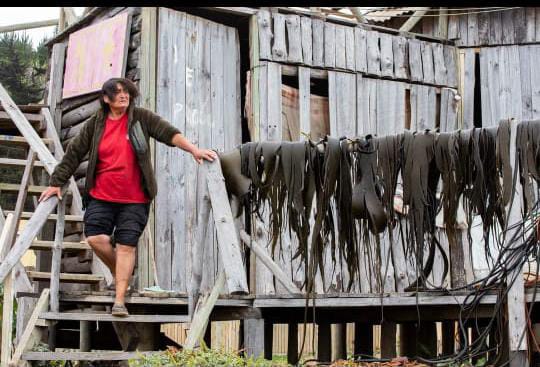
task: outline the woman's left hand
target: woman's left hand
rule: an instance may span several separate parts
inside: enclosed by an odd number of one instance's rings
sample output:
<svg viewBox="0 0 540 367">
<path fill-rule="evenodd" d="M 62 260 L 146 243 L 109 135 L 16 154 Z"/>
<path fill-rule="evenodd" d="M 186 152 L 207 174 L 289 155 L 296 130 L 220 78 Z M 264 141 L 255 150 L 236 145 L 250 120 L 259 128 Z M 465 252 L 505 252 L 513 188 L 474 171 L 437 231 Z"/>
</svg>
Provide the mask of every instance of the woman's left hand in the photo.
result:
<svg viewBox="0 0 540 367">
<path fill-rule="evenodd" d="M 215 159 L 217 158 L 217 154 L 213 150 L 205 149 L 199 149 L 197 148 L 192 154 L 195 160 L 196 160 L 198 164 L 202 164 L 203 163 L 203 159 L 207 160 L 211 162 Z"/>
</svg>

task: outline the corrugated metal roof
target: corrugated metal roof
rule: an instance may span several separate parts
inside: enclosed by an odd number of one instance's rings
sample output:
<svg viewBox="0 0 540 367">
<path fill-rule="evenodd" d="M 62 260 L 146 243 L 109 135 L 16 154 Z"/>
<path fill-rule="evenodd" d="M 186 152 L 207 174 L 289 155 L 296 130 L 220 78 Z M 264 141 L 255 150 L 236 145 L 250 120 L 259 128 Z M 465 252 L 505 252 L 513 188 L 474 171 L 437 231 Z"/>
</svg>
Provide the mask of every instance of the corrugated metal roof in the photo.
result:
<svg viewBox="0 0 540 367">
<path fill-rule="evenodd" d="M 369 21 L 376 22 L 384 22 L 391 19 L 392 17 L 401 15 L 410 14 L 414 12 L 416 8 L 410 7 L 397 7 L 395 8 L 387 8 L 380 10 L 371 11 L 364 15 Z"/>
</svg>

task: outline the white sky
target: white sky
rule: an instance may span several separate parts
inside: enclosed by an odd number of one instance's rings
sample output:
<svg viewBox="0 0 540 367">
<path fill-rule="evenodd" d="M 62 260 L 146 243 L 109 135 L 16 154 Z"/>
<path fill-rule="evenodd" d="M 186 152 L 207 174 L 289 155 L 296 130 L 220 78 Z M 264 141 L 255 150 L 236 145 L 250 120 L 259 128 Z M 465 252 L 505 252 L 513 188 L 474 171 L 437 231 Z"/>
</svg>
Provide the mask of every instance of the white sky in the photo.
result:
<svg viewBox="0 0 540 367">
<path fill-rule="evenodd" d="M 59 7 L 0 7 L 0 26 L 31 22 L 58 18 L 60 9 Z M 53 36 L 55 27 L 51 25 L 50 27 L 38 28 L 16 32 L 19 33 L 27 33 L 30 37 L 34 46 L 37 46 L 42 39 L 47 36 Z M 77 16 L 81 15 L 85 8 L 86 7 L 73 7 L 74 11 Z"/>
</svg>

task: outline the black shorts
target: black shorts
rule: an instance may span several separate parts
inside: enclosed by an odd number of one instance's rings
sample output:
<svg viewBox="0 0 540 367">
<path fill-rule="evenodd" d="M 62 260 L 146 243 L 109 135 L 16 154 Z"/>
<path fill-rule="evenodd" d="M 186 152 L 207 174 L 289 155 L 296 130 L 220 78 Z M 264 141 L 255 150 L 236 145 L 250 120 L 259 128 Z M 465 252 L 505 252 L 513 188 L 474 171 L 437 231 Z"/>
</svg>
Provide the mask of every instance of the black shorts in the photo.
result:
<svg viewBox="0 0 540 367">
<path fill-rule="evenodd" d="M 84 232 L 86 237 L 104 234 L 110 236 L 114 234 L 114 242 L 119 243 L 123 245 L 136 246 L 141 235 L 148 221 L 149 203 L 135 203 L 131 204 L 117 203 L 100 200 L 90 197 L 84 216 Z"/>
</svg>

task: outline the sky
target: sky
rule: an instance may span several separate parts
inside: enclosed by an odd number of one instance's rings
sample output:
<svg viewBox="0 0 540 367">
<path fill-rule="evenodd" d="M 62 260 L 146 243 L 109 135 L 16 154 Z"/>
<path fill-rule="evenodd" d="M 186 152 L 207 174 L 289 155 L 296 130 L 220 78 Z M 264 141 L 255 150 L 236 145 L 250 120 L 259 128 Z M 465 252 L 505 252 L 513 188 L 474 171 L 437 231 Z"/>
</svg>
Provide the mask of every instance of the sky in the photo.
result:
<svg viewBox="0 0 540 367">
<path fill-rule="evenodd" d="M 0 26 L 31 22 L 58 18 L 60 9 L 59 7 L 0 7 Z M 42 39 L 47 36 L 50 37 L 54 35 L 54 25 L 49 27 L 38 28 L 16 32 L 19 33 L 25 33 L 29 35 L 34 46 L 37 46 Z M 77 16 L 79 16 L 84 12 L 84 7 L 74 7 L 74 11 Z"/>
</svg>

